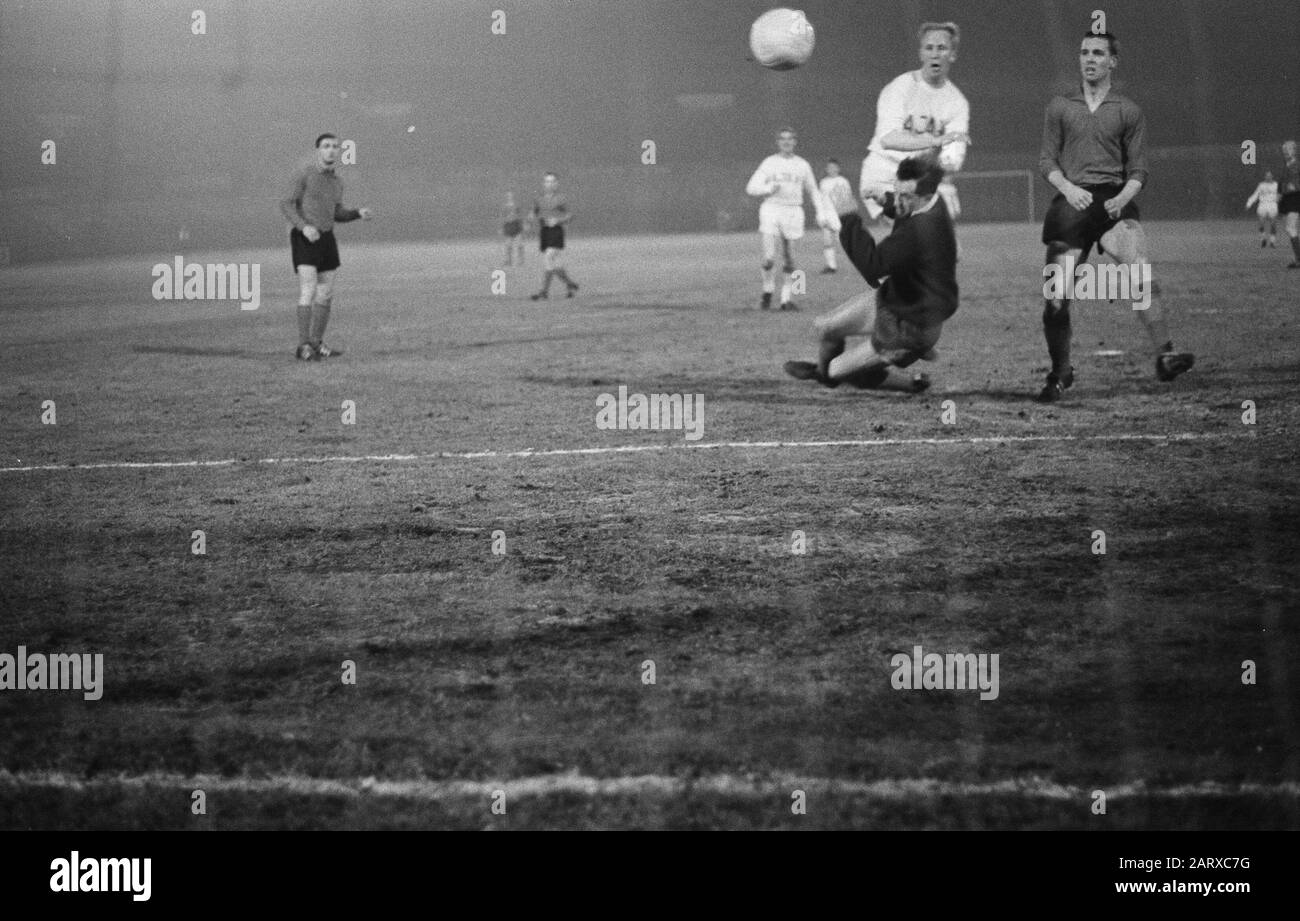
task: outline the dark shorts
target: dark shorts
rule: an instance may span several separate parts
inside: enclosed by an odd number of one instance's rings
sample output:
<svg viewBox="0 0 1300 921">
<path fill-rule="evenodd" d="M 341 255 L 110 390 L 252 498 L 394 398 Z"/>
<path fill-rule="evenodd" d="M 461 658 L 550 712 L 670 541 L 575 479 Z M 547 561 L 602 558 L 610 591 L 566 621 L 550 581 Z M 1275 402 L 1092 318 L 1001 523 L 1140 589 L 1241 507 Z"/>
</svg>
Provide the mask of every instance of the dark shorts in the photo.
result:
<svg viewBox="0 0 1300 921">
<path fill-rule="evenodd" d="M 1073 249 L 1080 249 L 1082 253 L 1080 259 L 1086 260 L 1092 247 L 1096 244 L 1101 253 L 1100 238 L 1123 219 L 1140 220 L 1139 208 L 1131 202 L 1125 207 L 1118 219 L 1111 218 L 1105 210 L 1104 203 L 1118 195 L 1123 189 L 1122 185 L 1083 186 L 1093 197 L 1090 207 L 1081 211 L 1069 204 L 1064 195 L 1058 193 L 1052 201 L 1043 225 L 1042 240 L 1043 244 L 1062 243 Z"/>
<path fill-rule="evenodd" d="M 291 253 L 294 272 L 298 272 L 298 266 L 305 265 L 314 266 L 318 272 L 334 271 L 341 265 L 336 239 L 332 231 L 322 231 L 319 240 L 314 243 L 308 241 L 299 228 L 292 228 L 290 235 Z"/>
<path fill-rule="evenodd" d="M 1279 213 L 1300 213 L 1300 191 L 1295 191 L 1286 193 L 1279 199 Z"/>
<path fill-rule="evenodd" d="M 522 232 L 522 222 L 518 220 L 513 220 L 503 223 L 503 234 L 508 237 L 512 237 L 519 236 Z"/>
<path fill-rule="evenodd" d="M 942 321 L 915 322 L 904 318 L 878 304 L 871 339 L 873 349 L 882 357 L 898 367 L 904 368 L 914 363 L 938 343 L 942 330 Z"/>
<path fill-rule="evenodd" d="M 563 249 L 565 245 L 564 227 L 560 226 L 551 227 L 541 226 L 539 236 L 539 246 L 540 250 L 544 251 L 548 249 Z"/>
</svg>

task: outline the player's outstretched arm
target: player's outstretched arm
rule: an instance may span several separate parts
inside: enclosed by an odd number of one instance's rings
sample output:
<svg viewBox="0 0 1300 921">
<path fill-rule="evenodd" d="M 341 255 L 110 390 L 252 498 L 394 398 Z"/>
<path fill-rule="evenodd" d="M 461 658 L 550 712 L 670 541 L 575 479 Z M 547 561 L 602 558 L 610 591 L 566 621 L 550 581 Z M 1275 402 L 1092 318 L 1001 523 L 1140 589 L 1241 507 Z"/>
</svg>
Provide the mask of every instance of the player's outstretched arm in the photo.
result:
<svg viewBox="0 0 1300 921">
<path fill-rule="evenodd" d="M 1245 208 L 1248 210 L 1257 202 L 1261 193 L 1262 184 L 1258 186 L 1246 202 Z"/>
<path fill-rule="evenodd" d="M 913 242 L 907 228 L 898 233 L 893 233 L 878 245 L 863 224 L 861 214 L 854 213 L 841 216 L 840 241 L 850 260 L 871 287 L 878 287 L 883 279 L 896 272 L 906 269 L 914 261 L 912 250 Z"/>
<path fill-rule="evenodd" d="M 362 209 L 347 208 L 340 203 L 335 206 L 334 219 L 336 223 L 344 223 L 354 221 L 362 218 Z"/>
</svg>

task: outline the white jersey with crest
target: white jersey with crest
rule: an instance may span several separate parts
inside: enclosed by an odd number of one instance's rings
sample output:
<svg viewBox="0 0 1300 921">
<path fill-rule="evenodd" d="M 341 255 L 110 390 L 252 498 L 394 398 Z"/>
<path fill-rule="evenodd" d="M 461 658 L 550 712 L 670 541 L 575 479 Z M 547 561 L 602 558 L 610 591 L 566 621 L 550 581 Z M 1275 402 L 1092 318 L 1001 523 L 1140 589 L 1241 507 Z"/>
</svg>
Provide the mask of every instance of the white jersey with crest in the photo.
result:
<svg viewBox="0 0 1300 921">
<path fill-rule="evenodd" d="M 824 198 L 838 214 L 844 214 L 856 210 L 856 203 L 849 181 L 842 175 L 824 177 L 819 184 L 819 188 Z"/>
<path fill-rule="evenodd" d="M 1248 208 L 1257 203 L 1261 209 L 1271 206 L 1276 206 L 1279 200 L 1278 183 L 1274 181 L 1261 181 L 1247 202 L 1246 207 Z"/>
<path fill-rule="evenodd" d="M 920 70 L 904 73 L 887 84 L 879 95 L 875 130 L 863 163 L 862 181 L 876 183 L 893 181 L 901 161 L 922 151 L 887 150 L 881 139 L 897 130 L 920 136 L 927 135 L 936 138 L 948 133 L 969 134 L 969 104 L 958 88 L 949 80 L 937 89 L 923 79 Z M 967 144 L 959 142 L 944 146 L 945 160 L 950 172 L 957 172 L 964 161 Z"/>
<path fill-rule="evenodd" d="M 773 185 L 776 189 L 765 198 L 765 203 L 797 207 L 803 207 L 805 187 L 817 188 L 816 178 L 808 161 L 798 155 L 784 156 L 778 153 L 768 156 L 760 165 L 747 184 L 747 193 L 753 195 L 762 194 L 762 188 Z"/>
</svg>

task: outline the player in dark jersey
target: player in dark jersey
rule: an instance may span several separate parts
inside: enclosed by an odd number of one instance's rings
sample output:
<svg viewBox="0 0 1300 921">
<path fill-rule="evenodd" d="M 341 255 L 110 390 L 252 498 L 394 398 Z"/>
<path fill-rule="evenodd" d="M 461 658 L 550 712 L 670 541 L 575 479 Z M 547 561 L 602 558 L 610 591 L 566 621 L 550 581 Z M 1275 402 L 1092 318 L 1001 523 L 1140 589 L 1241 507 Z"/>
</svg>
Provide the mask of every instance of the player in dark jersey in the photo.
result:
<svg viewBox="0 0 1300 921">
<path fill-rule="evenodd" d="M 891 369 L 908 367 L 920 359 L 933 360 L 943 324 L 958 308 L 958 288 L 956 280 L 957 245 L 951 216 L 939 188 L 946 172 L 934 157 L 918 156 L 905 159 L 898 167 L 894 191 L 895 222 L 890 234 L 877 245 L 857 212 L 840 215 L 840 241 L 854 266 L 877 292 L 859 295 L 814 322 L 819 350 L 818 362 L 790 361 L 783 366 L 787 374 L 800 380 L 814 380 L 832 388 L 844 382 L 862 389 L 893 389 L 919 393 L 929 387 L 929 379 L 921 373 L 910 378 L 892 373 Z M 847 341 L 851 336 L 869 336 L 867 340 L 849 347 Z"/>
<path fill-rule="evenodd" d="M 566 296 L 572 298 L 580 286 L 570 278 L 561 262 L 565 245 L 565 225 L 573 216 L 565 198 L 558 190 L 558 177 L 553 173 L 546 173 L 543 178 L 543 192 L 535 201 L 531 214 L 539 227 L 539 246 L 543 255 L 543 283 L 540 291 L 529 297 L 534 301 L 548 298 L 551 278 L 559 278 L 566 286 Z"/>
<path fill-rule="evenodd" d="M 1146 238 L 1133 200 L 1147 182 L 1144 115 L 1135 103 L 1112 88 L 1111 75 L 1118 63 L 1119 49 L 1114 35 L 1086 34 L 1080 45 L 1081 86 L 1073 93 L 1054 97 L 1047 107 L 1039 166 L 1041 174 L 1059 192 L 1050 205 L 1043 227 L 1042 240 L 1047 246 L 1047 264 L 1059 266 L 1063 273 L 1086 260 L 1093 245 L 1122 265 L 1147 266 Z M 1067 297 L 1046 299 L 1042 323 L 1052 366 L 1038 400 L 1055 403 L 1073 382 L 1074 374 L 1070 361 L 1071 324 Z M 1162 309 L 1155 299 L 1159 287 L 1153 284 L 1147 309 L 1137 311 L 1154 348 L 1157 379 L 1170 381 L 1192 367 L 1194 355 L 1174 350 Z"/>
<path fill-rule="evenodd" d="M 1282 146 L 1285 163 L 1280 184 L 1281 198 L 1279 202 L 1278 210 L 1284 217 L 1284 226 L 1290 241 L 1294 258 L 1287 268 L 1292 269 L 1300 268 L 1300 161 L 1297 157 L 1297 146 L 1295 140 L 1288 140 Z"/>
<path fill-rule="evenodd" d="M 330 316 L 333 287 L 340 261 L 332 225 L 359 219 L 370 220 L 371 213 L 369 208 L 351 209 L 342 204 L 343 191 L 342 180 L 334 173 L 340 147 L 336 135 L 325 133 L 316 138 L 316 158 L 301 165 L 294 173 L 287 193 L 280 203 L 281 214 L 293 225 L 290 234 L 292 264 L 299 278 L 300 292 L 297 309 L 299 340 L 296 355 L 299 360 L 316 360 L 341 354 L 341 350 L 323 344 L 323 335 Z"/>
</svg>

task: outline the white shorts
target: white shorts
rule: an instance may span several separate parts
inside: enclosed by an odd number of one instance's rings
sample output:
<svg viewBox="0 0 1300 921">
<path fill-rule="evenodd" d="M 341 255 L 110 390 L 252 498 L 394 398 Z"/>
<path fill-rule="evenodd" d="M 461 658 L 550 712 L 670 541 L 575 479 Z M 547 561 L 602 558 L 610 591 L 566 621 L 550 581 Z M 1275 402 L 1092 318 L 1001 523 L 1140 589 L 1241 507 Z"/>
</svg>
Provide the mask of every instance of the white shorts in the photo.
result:
<svg viewBox="0 0 1300 921">
<path fill-rule="evenodd" d="M 802 206 L 782 205 L 764 201 L 760 206 L 759 215 L 759 234 L 782 237 L 787 240 L 797 240 L 803 237 L 805 229 L 805 215 Z"/>
<path fill-rule="evenodd" d="M 1262 205 L 1258 206 L 1257 211 L 1258 218 L 1262 220 L 1271 219 L 1275 219 L 1278 215 L 1278 207 L 1276 203 L 1269 205 Z"/>
</svg>

